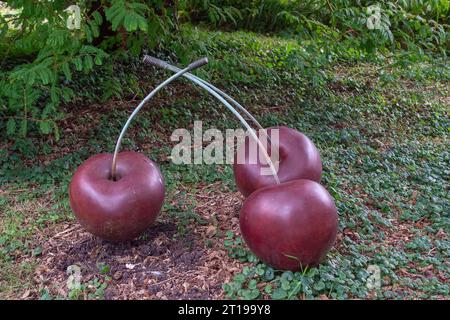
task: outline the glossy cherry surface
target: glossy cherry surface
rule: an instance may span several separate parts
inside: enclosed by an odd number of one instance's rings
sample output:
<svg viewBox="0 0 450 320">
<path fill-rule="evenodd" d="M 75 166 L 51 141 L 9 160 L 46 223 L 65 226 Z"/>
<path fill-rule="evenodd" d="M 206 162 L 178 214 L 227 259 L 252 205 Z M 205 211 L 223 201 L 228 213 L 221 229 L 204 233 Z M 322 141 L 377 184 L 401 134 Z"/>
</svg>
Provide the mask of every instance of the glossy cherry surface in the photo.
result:
<svg viewBox="0 0 450 320">
<path fill-rule="evenodd" d="M 155 163 L 140 153 L 134 152 L 121 152 L 118 157 L 117 174 L 116 182 L 111 177 L 111 170 L 112 154 L 106 153 L 93 156 L 82 163 L 73 176 L 69 189 L 71 207 L 81 225 L 89 232 L 103 239 L 114 241 L 130 240 L 136 237 L 154 222 L 163 204 L 165 188 L 163 178 L 159 169 Z"/>
<path fill-rule="evenodd" d="M 337 209 L 331 196 L 324 187 L 314 181 L 306 180 L 295 180 L 288 182 L 260 189 L 251 194 L 245 201 L 240 214 L 240 226 L 243 237 L 251 251 L 263 261 L 277 269 L 298 270 L 302 267 L 318 265 L 334 243 L 337 234 L 338 222 Z"/>
<path fill-rule="evenodd" d="M 281 182 L 285 182 L 297 179 L 306 179 L 320 182 L 322 171 L 322 164 L 319 152 L 311 140 L 305 135 L 296 130 L 284 126 L 268 128 L 267 130 L 269 138 L 272 134 L 271 131 L 275 129 L 279 129 L 279 163 L 278 176 Z M 267 163 L 260 160 L 261 158 L 258 151 L 258 160 L 252 164 L 250 160 L 250 146 L 249 141 L 250 137 L 246 137 L 245 142 L 241 145 L 236 153 L 233 169 L 236 183 L 241 193 L 246 197 L 256 190 L 277 183 L 272 175 L 261 175 L 261 167 L 268 167 Z M 245 149 L 245 160 L 238 164 L 237 154 Z M 267 148 L 269 155 L 271 152 L 270 143 L 267 143 Z"/>
</svg>

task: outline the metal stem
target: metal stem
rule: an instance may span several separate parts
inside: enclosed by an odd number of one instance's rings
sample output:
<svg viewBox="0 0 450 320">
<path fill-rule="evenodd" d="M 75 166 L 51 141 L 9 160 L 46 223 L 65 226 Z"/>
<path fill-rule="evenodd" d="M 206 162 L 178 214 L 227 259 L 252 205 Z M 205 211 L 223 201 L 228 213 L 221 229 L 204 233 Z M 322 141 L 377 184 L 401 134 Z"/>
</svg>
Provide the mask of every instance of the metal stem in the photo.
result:
<svg viewBox="0 0 450 320">
<path fill-rule="evenodd" d="M 207 91 L 216 98 L 230 110 L 238 119 L 242 124 L 249 132 L 254 140 L 256 141 L 263 152 L 263 155 L 268 163 L 277 184 L 281 183 L 278 176 L 277 172 L 270 157 L 269 156 L 265 147 L 257 136 L 255 132 L 246 121 L 219 93 L 223 94 L 230 99 L 235 102 L 236 106 L 240 106 L 240 109 L 250 116 L 258 126 L 259 128 L 264 130 L 260 124 L 256 120 L 245 108 L 241 106 L 233 99 L 221 91 L 205 81 L 193 75 L 188 73 L 184 73 L 183 76 L 201 87 Z M 166 62 L 156 58 L 146 55 L 144 58 L 144 62 L 157 66 L 164 69 L 167 69 L 173 72 L 178 72 L 181 70 L 176 67 L 171 65 Z"/>
<path fill-rule="evenodd" d="M 265 129 L 261 125 L 251 113 L 239 103 L 230 96 L 218 88 L 204 80 L 190 73 L 186 73 L 182 76 L 192 81 L 194 79 L 199 81 L 206 85 L 210 88 L 216 92 L 221 95 L 234 105 L 240 110 L 260 129 Z M 157 58 L 146 55 L 144 58 L 144 62 L 157 66 L 164 69 L 167 69 L 173 72 L 177 72 L 181 70 L 181 69 L 166 62 Z"/>
<path fill-rule="evenodd" d="M 185 73 L 202 66 L 208 62 L 207 58 L 202 58 L 190 64 L 185 68 L 179 71 L 175 74 L 160 84 L 142 100 L 142 102 L 137 106 L 129 117 L 127 121 L 122 129 L 116 144 L 113 156 L 111 171 L 111 176 L 113 180 L 116 180 L 116 176 L 117 158 L 121 143 L 122 140 L 131 122 L 136 115 L 145 104 L 147 102 L 159 91 L 173 81 L 181 76 Z"/>
</svg>

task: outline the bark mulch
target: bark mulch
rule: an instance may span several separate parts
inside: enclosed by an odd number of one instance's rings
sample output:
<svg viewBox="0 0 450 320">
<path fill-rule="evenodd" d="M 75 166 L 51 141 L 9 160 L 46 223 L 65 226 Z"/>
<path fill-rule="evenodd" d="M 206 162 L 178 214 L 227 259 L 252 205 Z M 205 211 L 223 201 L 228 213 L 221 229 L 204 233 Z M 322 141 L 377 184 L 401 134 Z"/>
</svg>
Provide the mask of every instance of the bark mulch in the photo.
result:
<svg viewBox="0 0 450 320">
<path fill-rule="evenodd" d="M 110 299 L 217 299 L 224 298 L 222 284 L 228 281 L 242 269 L 242 265 L 234 259 L 229 258 L 223 244 L 223 236 L 228 229 L 239 234 L 238 213 L 243 200 L 238 193 L 225 193 L 218 190 L 220 183 L 202 187 L 201 192 L 194 193 L 195 207 L 194 211 L 205 223 L 190 222 L 187 231 L 180 237 L 177 226 L 178 219 L 163 214 L 151 228 L 138 239 L 122 243 L 113 243 L 101 240 L 84 231 L 77 222 L 63 224 L 57 227 L 53 236 L 42 244 L 43 250 L 39 258 L 34 278 L 37 288 L 45 289 L 53 295 L 67 296 L 68 267 L 74 265 L 81 268 L 81 283 L 87 283 L 95 278 L 105 279 L 105 274 L 101 273 L 100 263 L 108 268 L 107 288 L 103 298 Z M 31 292 L 27 298 L 37 298 L 38 290 Z"/>
</svg>

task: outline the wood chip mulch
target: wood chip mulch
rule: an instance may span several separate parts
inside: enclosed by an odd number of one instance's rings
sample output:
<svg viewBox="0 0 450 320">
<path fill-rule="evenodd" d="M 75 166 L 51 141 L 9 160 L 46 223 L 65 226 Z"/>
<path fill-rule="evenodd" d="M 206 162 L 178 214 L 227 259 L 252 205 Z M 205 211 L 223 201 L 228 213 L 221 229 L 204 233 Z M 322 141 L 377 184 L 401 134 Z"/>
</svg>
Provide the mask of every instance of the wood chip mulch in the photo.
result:
<svg viewBox="0 0 450 320">
<path fill-rule="evenodd" d="M 203 187 L 192 196 L 195 200 L 195 212 L 205 223 L 201 224 L 194 221 L 189 227 L 189 232 L 181 237 L 177 234 L 177 218 L 168 217 L 163 214 L 153 226 L 139 239 L 122 243 L 113 243 L 101 240 L 84 231 L 78 223 L 65 223 L 59 226 L 52 237 L 42 244 L 43 250 L 39 259 L 34 278 L 37 290 L 26 297 L 32 299 L 38 298 L 39 292 L 45 289 L 53 295 L 67 296 L 68 267 L 74 265 L 81 268 L 81 283 L 87 283 L 95 278 L 105 278 L 100 272 L 99 263 L 108 266 L 108 284 L 104 298 L 109 299 L 218 299 L 225 298 L 221 285 L 228 281 L 242 269 L 242 265 L 234 259 L 229 258 L 223 244 L 224 233 L 229 230 L 239 233 L 239 211 L 243 198 L 237 193 L 228 193 L 219 191 L 220 183 L 215 184 Z"/>
</svg>

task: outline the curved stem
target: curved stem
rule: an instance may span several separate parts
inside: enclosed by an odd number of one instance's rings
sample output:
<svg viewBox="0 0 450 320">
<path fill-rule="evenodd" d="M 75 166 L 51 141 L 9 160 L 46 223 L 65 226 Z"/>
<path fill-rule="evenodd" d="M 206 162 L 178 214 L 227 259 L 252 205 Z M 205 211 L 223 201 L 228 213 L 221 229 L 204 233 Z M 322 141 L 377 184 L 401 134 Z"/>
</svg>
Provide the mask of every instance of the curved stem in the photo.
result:
<svg viewBox="0 0 450 320">
<path fill-rule="evenodd" d="M 196 68 L 200 67 L 208 62 L 207 58 L 203 58 L 192 63 L 185 68 L 179 71 L 175 74 L 170 77 L 160 84 L 142 100 L 142 102 L 137 106 L 129 117 L 127 121 L 121 131 L 118 140 L 117 140 L 113 156 L 111 171 L 111 176 L 113 180 L 116 180 L 116 176 L 117 158 L 118 154 L 121 144 L 121 142 L 130 124 L 133 119 L 145 104 L 147 102 L 159 91 L 173 81 L 181 76 L 185 73 L 190 71 Z"/>
<path fill-rule="evenodd" d="M 263 155 L 269 165 L 277 184 L 281 183 L 278 176 L 277 172 L 270 157 L 269 156 L 265 147 L 257 136 L 255 132 L 248 123 L 218 92 L 224 93 L 217 88 L 217 92 L 212 88 L 216 88 L 211 85 L 205 81 L 193 75 L 188 73 L 184 73 L 183 76 L 201 87 L 207 91 L 216 98 L 230 110 L 238 119 L 242 124 L 249 132 L 263 152 Z M 180 69 L 167 63 L 163 61 L 149 56 L 145 56 L 143 61 L 162 68 L 167 69 L 173 72 L 180 72 Z M 228 97 L 243 109 L 241 109 L 252 118 L 258 125 L 258 127 L 264 130 L 261 126 L 256 120 L 245 108 L 241 106 L 233 99 L 227 95 L 226 96 Z"/>
<path fill-rule="evenodd" d="M 183 75 L 187 78 L 191 76 L 197 80 L 200 81 L 225 98 L 230 102 L 232 103 L 248 117 L 258 128 L 259 129 L 264 129 L 261 125 L 248 110 L 227 94 L 219 89 L 213 85 L 198 77 L 194 75 L 188 74 Z"/>
<path fill-rule="evenodd" d="M 192 77 L 200 81 L 209 87 L 216 92 L 224 97 L 230 102 L 232 103 L 248 117 L 258 128 L 263 130 L 265 137 L 269 142 L 270 143 L 271 141 L 269 135 L 267 135 L 266 131 L 251 113 L 239 103 L 230 96 L 224 92 L 213 85 L 202 79 L 196 76 L 189 73 L 182 75 L 187 78 Z"/>
<path fill-rule="evenodd" d="M 206 85 L 213 90 L 233 104 L 241 111 L 260 129 L 265 129 L 261 125 L 251 113 L 239 103 L 230 96 L 210 83 L 194 75 L 186 72 L 183 76 L 188 79 L 192 81 L 194 79 L 199 81 Z M 162 60 L 146 55 L 144 58 L 144 62 L 157 66 L 164 69 L 167 69 L 173 72 L 177 72 L 181 69 L 166 62 Z"/>
</svg>

